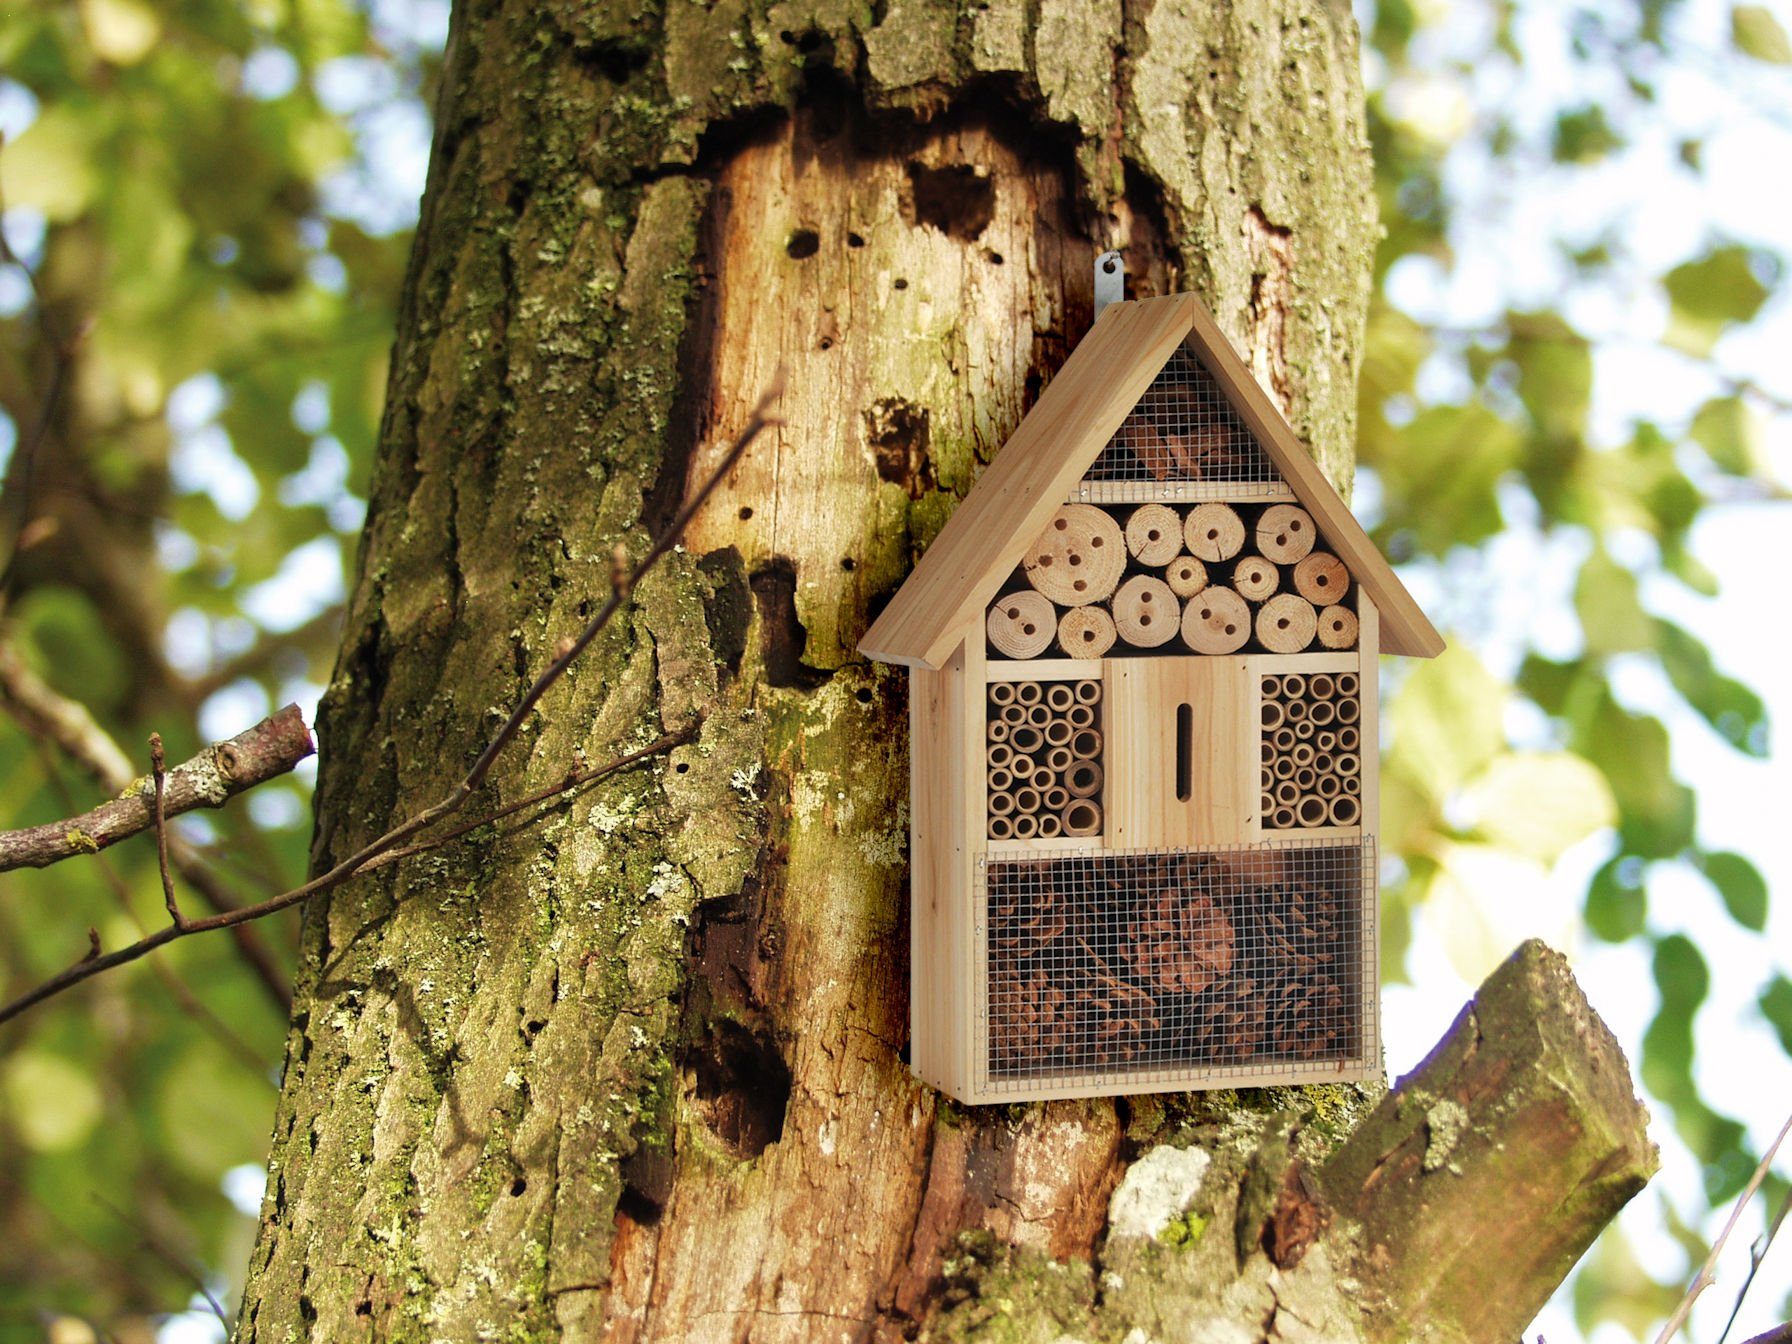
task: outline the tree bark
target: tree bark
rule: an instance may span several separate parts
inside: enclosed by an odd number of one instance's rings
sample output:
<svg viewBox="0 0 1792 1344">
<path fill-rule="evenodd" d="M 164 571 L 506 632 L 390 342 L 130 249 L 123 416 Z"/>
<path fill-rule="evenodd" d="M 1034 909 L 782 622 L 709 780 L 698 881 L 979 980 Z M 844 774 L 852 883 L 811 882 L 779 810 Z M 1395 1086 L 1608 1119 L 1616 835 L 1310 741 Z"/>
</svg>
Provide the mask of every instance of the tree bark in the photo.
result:
<svg viewBox="0 0 1792 1344">
<path fill-rule="evenodd" d="M 1349 477 L 1354 389 L 1375 224 L 1352 24 L 1346 6 L 1275 0 L 1234 4 L 894 0 L 876 11 L 819 3 L 648 6 L 467 0 L 454 15 L 435 145 L 344 649 L 324 704 L 315 862 L 326 865 L 433 798 L 463 772 L 510 701 L 605 592 L 614 546 L 639 551 L 719 454 L 780 365 L 788 375 L 782 428 L 760 441 L 634 603 L 552 695 L 490 782 L 492 806 L 700 717 L 698 740 L 537 824 L 390 866 L 310 907 L 268 1186 L 238 1337 L 772 1341 L 1123 1336 L 1171 1257 L 1154 1241 L 1126 1252 L 1131 1296 L 1097 1273 L 1112 1192 L 1165 1139 L 1211 1144 L 1212 1189 L 1279 1189 L 1290 1153 L 1314 1163 L 1377 1101 L 1374 1089 L 1330 1088 L 962 1110 L 906 1072 L 905 680 L 852 654 L 858 635 L 1091 320 L 1093 255 L 1125 247 L 1139 294 L 1197 288 L 1335 479 Z M 1243 1253 L 1202 1288 L 1218 1338 L 1267 1338 L 1259 1296 L 1226 1296 L 1268 1254 L 1242 1232 Z"/>
</svg>

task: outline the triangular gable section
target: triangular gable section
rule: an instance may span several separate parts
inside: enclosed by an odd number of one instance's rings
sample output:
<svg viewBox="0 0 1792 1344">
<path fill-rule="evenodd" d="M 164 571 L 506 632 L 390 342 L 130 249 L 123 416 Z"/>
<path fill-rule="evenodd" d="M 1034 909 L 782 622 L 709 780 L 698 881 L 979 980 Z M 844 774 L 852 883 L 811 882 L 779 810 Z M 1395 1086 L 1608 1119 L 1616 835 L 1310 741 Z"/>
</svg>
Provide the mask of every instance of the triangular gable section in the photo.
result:
<svg viewBox="0 0 1792 1344">
<path fill-rule="evenodd" d="M 1174 361 L 1171 378 L 1186 378 L 1186 364 L 1194 364 L 1212 389 L 1226 405 L 1227 423 L 1243 427 L 1245 440 L 1226 439 L 1225 461 L 1244 460 L 1248 451 L 1266 458 L 1273 480 L 1242 484 L 1198 477 L 1164 478 L 1165 498 L 1290 496 L 1311 512 L 1322 534 L 1379 609 L 1384 652 L 1429 657 L 1442 651 L 1443 641 L 1195 296 L 1180 294 L 1111 305 L 1105 310 L 958 508 L 858 646 L 861 654 L 880 661 L 938 669 L 973 626 L 980 627 L 987 607 L 1061 504 L 1074 498 L 1106 503 L 1104 487 L 1124 491 L 1125 483 L 1086 479 L 1127 423 L 1140 424 L 1141 405 Z"/>
</svg>

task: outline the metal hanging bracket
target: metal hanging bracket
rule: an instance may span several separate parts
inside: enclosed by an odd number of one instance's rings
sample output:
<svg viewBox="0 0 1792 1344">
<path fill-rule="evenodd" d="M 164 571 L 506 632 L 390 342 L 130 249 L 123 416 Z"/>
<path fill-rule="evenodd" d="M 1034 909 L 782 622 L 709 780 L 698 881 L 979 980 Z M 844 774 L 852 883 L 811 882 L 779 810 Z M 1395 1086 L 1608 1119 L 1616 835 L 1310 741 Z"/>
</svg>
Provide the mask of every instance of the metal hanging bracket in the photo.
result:
<svg viewBox="0 0 1792 1344">
<path fill-rule="evenodd" d="M 1122 255 L 1118 250 L 1110 250 L 1097 256 L 1094 267 L 1094 308 L 1097 318 L 1109 304 L 1125 301 L 1125 267 Z"/>
</svg>

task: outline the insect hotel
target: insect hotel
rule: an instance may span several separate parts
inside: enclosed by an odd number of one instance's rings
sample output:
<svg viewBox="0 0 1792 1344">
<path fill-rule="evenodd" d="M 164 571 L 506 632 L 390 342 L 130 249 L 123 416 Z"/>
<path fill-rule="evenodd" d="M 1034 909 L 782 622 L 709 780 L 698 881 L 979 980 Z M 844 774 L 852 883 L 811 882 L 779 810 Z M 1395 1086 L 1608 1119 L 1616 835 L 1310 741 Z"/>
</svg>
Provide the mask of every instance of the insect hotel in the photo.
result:
<svg viewBox="0 0 1792 1344">
<path fill-rule="evenodd" d="M 1108 305 L 861 642 L 862 653 L 912 668 L 912 1069 L 925 1081 L 967 1102 L 1362 1079 L 1380 1072 L 1377 945 L 1377 655 L 1436 656 L 1443 642 L 1195 296 L 1185 294 Z"/>
</svg>

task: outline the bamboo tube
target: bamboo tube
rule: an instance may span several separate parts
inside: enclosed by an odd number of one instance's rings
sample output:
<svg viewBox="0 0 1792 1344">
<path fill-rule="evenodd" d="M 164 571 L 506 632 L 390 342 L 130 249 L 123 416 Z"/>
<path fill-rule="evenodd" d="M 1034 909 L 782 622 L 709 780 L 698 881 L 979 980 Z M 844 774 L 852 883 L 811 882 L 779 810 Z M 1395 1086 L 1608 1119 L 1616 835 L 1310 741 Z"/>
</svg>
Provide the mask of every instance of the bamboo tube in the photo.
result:
<svg viewBox="0 0 1792 1344">
<path fill-rule="evenodd" d="M 1163 566 L 1176 557 L 1182 546 L 1182 521 L 1175 510 L 1161 504 L 1144 504 L 1132 512 L 1125 525 L 1125 539 L 1128 550 L 1141 564 L 1156 567 Z"/>
<path fill-rule="evenodd" d="M 1282 678 L 1284 697 L 1290 700 L 1300 700 L 1306 698 L 1308 681 L 1306 676 L 1298 674 L 1290 674 Z"/>
<path fill-rule="evenodd" d="M 1317 729 L 1310 720 L 1305 720 L 1293 725 L 1298 740 L 1305 742 L 1310 742 L 1314 740 L 1317 734 Z"/>
<path fill-rule="evenodd" d="M 1161 579 L 1147 575 L 1135 575 L 1121 583 L 1109 607 L 1119 636 L 1138 648 L 1156 648 L 1177 636 L 1181 621 L 1181 606 L 1168 585 Z"/>
<path fill-rule="evenodd" d="M 1086 798 L 1079 797 L 1064 808 L 1061 814 L 1065 834 L 1069 836 L 1091 836 L 1101 833 L 1102 813 L 1100 806 Z"/>
<path fill-rule="evenodd" d="M 1300 790 L 1304 793 L 1313 791 L 1319 775 L 1315 768 L 1308 766 L 1298 768 L 1293 777 L 1293 781 Z"/>
<path fill-rule="evenodd" d="M 1039 838 L 1045 839 L 1056 838 L 1062 834 L 1062 823 L 1061 818 L 1057 813 L 1048 811 L 1040 815 L 1037 819 L 1037 834 Z"/>
<path fill-rule="evenodd" d="M 1293 806 L 1300 799 L 1300 790 L 1297 784 L 1290 780 L 1283 780 L 1276 785 L 1274 792 L 1277 803 L 1284 806 Z"/>
<path fill-rule="evenodd" d="M 987 781 L 988 787 L 992 794 L 999 793 L 1006 793 L 1013 787 L 1014 779 L 1012 772 L 1006 768 L 994 768 L 989 771 Z"/>
<path fill-rule="evenodd" d="M 1360 774 L 1361 766 L 1360 757 L 1354 753 L 1342 753 L 1335 758 L 1334 770 L 1338 775 L 1346 777 L 1354 777 Z"/>
<path fill-rule="evenodd" d="M 1278 698 L 1281 693 L 1281 678 L 1274 676 L 1264 676 L 1260 683 L 1260 691 L 1263 699 L 1268 700 Z"/>
<path fill-rule="evenodd" d="M 1342 725 L 1354 725 L 1360 717 L 1360 703 L 1354 699 L 1343 699 L 1336 702 L 1336 718 L 1338 723 Z"/>
<path fill-rule="evenodd" d="M 1041 790 L 1042 807 L 1048 815 L 1061 812 L 1062 808 L 1068 805 L 1070 795 L 1067 788 L 1060 784 L 1055 784 Z"/>
<path fill-rule="evenodd" d="M 1342 751 L 1355 751 L 1358 747 L 1360 740 L 1359 730 L 1353 726 L 1344 726 L 1337 729 L 1337 748 Z"/>
<path fill-rule="evenodd" d="M 1358 633 L 1358 619 L 1355 613 L 1342 606 L 1333 605 L 1325 608 L 1318 617 L 1318 635 L 1322 647 L 1336 650 L 1349 649 L 1356 644 Z"/>
<path fill-rule="evenodd" d="M 1073 729 L 1082 728 L 1093 726 L 1095 719 L 1094 706 L 1080 703 L 1072 706 L 1065 719 Z"/>
<path fill-rule="evenodd" d="M 1324 824 L 1330 812 L 1325 801 L 1315 795 L 1307 795 L 1302 797 L 1296 806 L 1296 817 L 1302 827 L 1316 827 Z"/>
<path fill-rule="evenodd" d="M 1101 658 L 1115 643 L 1116 633 L 1113 620 L 1104 608 L 1090 606 L 1072 607 L 1061 616 L 1058 623 L 1058 643 L 1064 653 L 1075 658 Z"/>
<path fill-rule="evenodd" d="M 1044 738 L 1047 745 L 1053 747 L 1062 747 L 1067 745 L 1071 739 L 1074 730 L 1067 718 L 1053 718 L 1044 727 Z"/>
<path fill-rule="evenodd" d="M 1282 725 L 1286 718 L 1284 706 L 1273 700 L 1267 700 L 1262 703 L 1260 714 L 1262 728 L 1272 730 Z"/>
<path fill-rule="evenodd" d="M 986 732 L 989 741 L 993 743 L 1005 743 L 1009 737 L 1010 725 L 999 719 L 988 723 Z"/>
<path fill-rule="evenodd" d="M 1337 776 L 1330 774 L 1323 774 L 1318 777 L 1315 786 L 1315 790 L 1320 796 L 1329 800 L 1339 795 L 1342 791 L 1342 782 Z"/>
<path fill-rule="evenodd" d="M 1329 700 L 1314 700 L 1310 705 L 1308 719 L 1318 727 L 1324 727 L 1334 723 L 1336 716 L 1336 704 Z"/>
<path fill-rule="evenodd" d="M 1023 590 L 997 599 L 991 606 L 986 621 L 986 630 L 991 645 L 999 652 L 1011 658 L 1024 659 L 1037 657 L 1048 648 L 1056 632 L 1057 614 L 1053 603 L 1042 592 Z"/>
<path fill-rule="evenodd" d="M 1030 753 L 1038 750 L 1043 744 L 1042 734 L 1037 729 L 1027 725 L 1014 727 L 1010 735 L 1010 741 L 1018 753 Z"/>
<path fill-rule="evenodd" d="M 1164 576 L 1173 593 L 1183 599 L 1193 596 L 1207 586 L 1208 578 L 1206 568 L 1199 559 L 1188 555 L 1174 557 L 1166 566 Z"/>
<path fill-rule="evenodd" d="M 1070 767 L 1074 760 L 1073 756 L 1068 746 L 1058 745 L 1050 748 L 1046 754 L 1045 767 L 1054 773 L 1060 775 Z"/>
<path fill-rule="evenodd" d="M 1295 825 L 1295 815 L 1291 808 L 1279 806 L 1273 815 L 1273 826 L 1278 829 L 1292 829 Z"/>
<path fill-rule="evenodd" d="M 1099 758 L 1103 744 L 1103 736 L 1099 730 L 1091 728 L 1080 730 L 1074 734 L 1070 745 L 1073 755 L 1079 760 L 1093 760 Z"/>
<path fill-rule="evenodd" d="M 1316 749 L 1322 754 L 1330 754 L 1338 749 L 1338 734 L 1333 731 L 1328 730 L 1317 733 L 1315 741 Z"/>
<path fill-rule="evenodd" d="M 1007 816 L 1013 813 L 1017 802 L 1012 792 L 1004 790 L 990 793 L 988 801 L 988 810 L 992 816 Z"/>
<path fill-rule="evenodd" d="M 1040 683 L 1033 681 L 1023 681 L 1015 683 L 1015 700 L 1017 704 L 1028 707 L 1041 703 L 1043 699 L 1043 691 Z"/>
<path fill-rule="evenodd" d="M 1226 504 L 1209 502 L 1199 505 L 1188 514 L 1184 527 L 1184 534 L 1188 551 L 1198 559 L 1210 562 L 1224 561 L 1238 554 L 1245 541 L 1245 527 L 1235 510 Z"/>
<path fill-rule="evenodd" d="M 1036 762 L 1031 756 L 1017 755 L 1011 762 L 1008 768 L 1014 779 L 1018 782 L 1023 782 L 1031 779 L 1038 767 Z"/>
<path fill-rule="evenodd" d="M 1335 679 L 1336 683 L 1337 694 L 1342 697 L 1353 697 L 1357 695 L 1359 687 L 1358 676 L 1354 673 L 1339 673 Z"/>
<path fill-rule="evenodd" d="M 1260 793 L 1259 815 L 1263 817 L 1269 817 L 1274 810 L 1274 798 L 1269 792 Z"/>
<path fill-rule="evenodd" d="M 1023 726 L 1027 721 L 1027 706 L 1012 703 L 1003 707 L 1001 715 L 1002 720 L 1013 727 Z"/>
<path fill-rule="evenodd" d="M 1265 764 L 1272 764 L 1277 757 L 1277 752 L 1274 744 L 1266 734 L 1260 746 L 1260 761 Z"/>
<path fill-rule="evenodd" d="M 1315 771 L 1321 774 L 1333 773 L 1336 764 L 1335 759 L 1332 755 L 1322 752 L 1316 752 L 1313 764 Z"/>
<path fill-rule="evenodd" d="M 1051 723 L 1053 717 L 1048 707 L 1042 704 L 1034 704 L 1027 707 L 1027 722 L 1032 726 L 1038 728 L 1042 731 Z"/>
<path fill-rule="evenodd" d="M 1278 564 L 1296 564 L 1311 552 L 1317 539 L 1317 533 L 1311 517 L 1304 509 L 1294 505 L 1280 504 L 1267 508 L 1258 521 L 1255 534 L 1258 552 Z"/>
<path fill-rule="evenodd" d="M 988 832 L 989 838 L 997 840 L 1006 840 L 1013 837 L 1013 825 L 1007 816 L 992 816 L 988 823 Z"/>
<path fill-rule="evenodd" d="M 1230 654 L 1243 647 L 1250 637 L 1251 625 L 1249 610 L 1244 601 L 1228 587 L 1210 586 L 1189 600 L 1183 611 L 1181 629 L 1184 642 L 1196 652 L 1213 655 Z"/>
<path fill-rule="evenodd" d="M 1059 605 L 1077 607 L 1109 597 L 1120 580 L 1127 559 L 1121 526 L 1102 509 L 1084 503 L 1063 506 L 1023 558 L 1023 569 L 1031 586 Z"/>
<path fill-rule="evenodd" d="M 1021 840 L 1034 838 L 1038 833 L 1038 818 L 1030 813 L 1022 813 L 1015 816 L 1012 820 L 1014 837 Z"/>
<path fill-rule="evenodd" d="M 1305 767 L 1311 766 L 1317 753 L 1311 744 L 1306 742 L 1297 742 L 1292 750 L 1291 755 L 1297 766 Z"/>
<path fill-rule="evenodd" d="M 1015 683 L 1009 682 L 996 682 L 989 685 L 988 691 L 990 702 L 998 707 L 1005 706 L 1013 701 L 1015 692 Z"/>
<path fill-rule="evenodd" d="M 1092 796 L 1100 790 L 1103 780 L 1103 772 L 1100 765 L 1093 761 L 1078 761 L 1066 772 L 1065 785 L 1071 795 L 1081 798 Z"/>
<path fill-rule="evenodd" d="M 1331 800 L 1328 809 L 1328 817 L 1332 824 L 1339 826 L 1354 826 L 1361 820 L 1361 808 L 1356 798 L 1348 795 L 1342 795 Z"/>
<path fill-rule="evenodd" d="M 1055 682 L 1045 689 L 1045 702 L 1054 714 L 1062 715 L 1068 711 L 1075 702 L 1074 690 L 1067 683 Z"/>
<path fill-rule="evenodd" d="M 1342 786 L 1344 794 L 1357 797 L 1361 791 L 1361 781 L 1359 776 L 1355 775 L 1342 776 Z"/>
<path fill-rule="evenodd" d="M 1004 743 L 990 745 L 986 751 L 986 762 L 992 768 L 1002 768 L 1007 766 L 1015 756 L 1011 747 Z"/>
<path fill-rule="evenodd" d="M 1326 552 L 1315 551 L 1298 561 L 1294 570 L 1295 590 L 1317 608 L 1339 603 L 1349 588 L 1349 575 L 1345 566 L 1336 556 Z"/>
<path fill-rule="evenodd" d="M 1093 705 L 1099 702 L 1102 696 L 1102 683 L 1096 679 L 1078 680 L 1075 684 L 1075 693 L 1078 703 L 1086 705 Z"/>
<path fill-rule="evenodd" d="M 1286 726 L 1276 730 L 1272 736 L 1275 747 L 1282 752 L 1290 751 L 1296 744 L 1298 738 L 1291 727 Z"/>
<path fill-rule="evenodd" d="M 1323 673 L 1312 674 L 1308 681 L 1308 695 L 1315 700 L 1328 700 L 1333 698 L 1336 693 L 1335 679 L 1331 675 Z"/>
<path fill-rule="evenodd" d="M 1260 788 L 1265 792 L 1271 791 L 1275 782 L 1275 778 L 1272 768 L 1264 765 L 1260 770 Z"/>
<path fill-rule="evenodd" d="M 1029 785 L 1016 788 L 1012 793 L 1016 812 L 1030 814 L 1035 813 L 1039 810 L 1040 802 L 1040 790 Z"/>
<path fill-rule="evenodd" d="M 1249 601 L 1258 602 L 1266 600 L 1275 593 L 1280 583 L 1280 573 L 1276 566 L 1263 557 L 1254 555 L 1242 557 L 1235 566 L 1232 585 L 1238 593 Z"/>
<path fill-rule="evenodd" d="M 1317 616 L 1311 603 L 1296 594 L 1284 593 L 1271 598 L 1259 609 L 1255 625 L 1258 641 L 1271 652 L 1286 654 L 1297 653 L 1307 648 L 1313 641 L 1317 626 Z"/>
<path fill-rule="evenodd" d="M 1304 700 L 1290 700 L 1284 707 L 1284 718 L 1291 724 L 1297 724 L 1306 720 L 1310 711 L 1310 703 Z"/>
<path fill-rule="evenodd" d="M 1297 768 L 1291 756 L 1284 754 L 1277 756 L 1273 764 L 1272 771 L 1276 779 L 1292 779 Z"/>
</svg>

